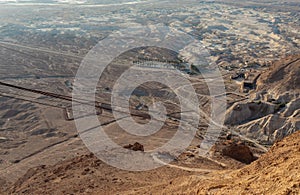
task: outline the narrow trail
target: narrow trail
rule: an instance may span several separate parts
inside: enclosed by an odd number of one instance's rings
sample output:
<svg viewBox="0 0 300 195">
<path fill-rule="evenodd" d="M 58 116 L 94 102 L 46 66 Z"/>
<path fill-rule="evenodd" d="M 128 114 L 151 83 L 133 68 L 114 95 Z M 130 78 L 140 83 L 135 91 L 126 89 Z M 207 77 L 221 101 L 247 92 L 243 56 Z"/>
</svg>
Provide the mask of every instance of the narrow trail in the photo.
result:
<svg viewBox="0 0 300 195">
<path fill-rule="evenodd" d="M 163 161 L 159 159 L 156 155 L 152 155 L 153 158 L 155 162 L 156 162 L 165 166 L 167 166 L 173 168 L 180 169 L 185 171 L 196 172 L 205 173 L 209 173 L 217 170 L 208 169 L 194 168 L 185 167 L 171 164 L 170 164 Z"/>
</svg>

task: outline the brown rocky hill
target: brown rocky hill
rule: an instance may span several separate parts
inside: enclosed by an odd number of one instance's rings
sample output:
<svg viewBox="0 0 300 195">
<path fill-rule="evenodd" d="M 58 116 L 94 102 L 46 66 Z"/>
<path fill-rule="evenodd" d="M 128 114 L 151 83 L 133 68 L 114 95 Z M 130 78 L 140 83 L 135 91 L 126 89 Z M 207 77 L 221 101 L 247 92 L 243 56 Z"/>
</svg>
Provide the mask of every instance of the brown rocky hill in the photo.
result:
<svg viewBox="0 0 300 195">
<path fill-rule="evenodd" d="M 231 171 L 218 171 L 206 176 L 200 175 L 196 175 L 178 178 L 172 181 L 166 186 L 165 184 L 148 189 L 142 189 L 137 193 L 170 194 L 221 194 L 268 194 L 272 195 L 275 194 L 300 194 L 300 132 L 297 132 L 277 143 L 270 149 L 270 151 L 264 155 L 259 159 L 251 164 L 239 170 Z"/>
<path fill-rule="evenodd" d="M 81 156 L 58 164 L 54 166 L 44 167 L 44 166 L 29 170 L 26 175 L 18 180 L 9 190 L 9 194 L 88 194 L 300 194 L 300 132 L 297 132 L 272 146 L 269 152 L 253 163 L 238 170 L 216 170 L 204 173 L 185 171 L 165 166 L 156 170 L 145 172 L 138 172 L 118 171 L 114 168 L 106 165 L 92 155 Z"/>
<path fill-rule="evenodd" d="M 290 56 L 286 58 L 280 60 L 276 62 L 271 66 L 269 70 L 262 74 L 258 80 L 257 85 L 258 92 L 259 91 L 266 90 L 276 95 L 282 94 L 288 92 L 299 92 L 300 88 L 300 55 L 296 55 L 294 56 Z"/>
</svg>

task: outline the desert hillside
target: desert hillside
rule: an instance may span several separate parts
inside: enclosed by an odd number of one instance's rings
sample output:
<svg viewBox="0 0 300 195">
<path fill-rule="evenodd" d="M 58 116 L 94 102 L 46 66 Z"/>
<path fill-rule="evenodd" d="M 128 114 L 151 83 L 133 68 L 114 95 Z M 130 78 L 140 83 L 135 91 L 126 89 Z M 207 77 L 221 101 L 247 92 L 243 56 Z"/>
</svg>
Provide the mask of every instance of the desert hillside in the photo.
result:
<svg viewBox="0 0 300 195">
<path fill-rule="evenodd" d="M 300 132 L 297 132 L 274 145 L 269 152 L 264 155 L 258 160 L 247 166 L 238 170 L 218 170 L 203 172 L 202 173 L 196 172 L 184 171 L 176 168 L 164 167 L 147 172 L 138 172 L 118 171 L 114 168 L 106 165 L 92 155 L 81 156 L 65 162 L 60 163 L 54 166 L 44 166 L 29 170 L 25 176 L 21 178 L 10 188 L 9 193 L 14 194 L 63 194 L 67 193 L 100 194 L 130 194 L 170 194 L 174 193 L 185 194 L 300 194 Z M 133 190 L 127 191 L 129 189 Z"/>
<path fill-rule="evenodd" d="M 257 194 L 300 194 L 300 132 L 296 132 L 296 133 L 277 143 L 271 148 L 269 152 L 264 155 L 258 160 L 247 166 L 241 169 L 233 171 L 217 171 L 205 176 L 196 174 L 186 177 L 185 176 L 171 181 L 167 185 L 163 184 L 147 190 L 140 190 L 138 194 L 147 193 L 159 194 L 162 192 L 165 194 L 171 194 L 175 192 L 179 194 Z"/>
</svg>

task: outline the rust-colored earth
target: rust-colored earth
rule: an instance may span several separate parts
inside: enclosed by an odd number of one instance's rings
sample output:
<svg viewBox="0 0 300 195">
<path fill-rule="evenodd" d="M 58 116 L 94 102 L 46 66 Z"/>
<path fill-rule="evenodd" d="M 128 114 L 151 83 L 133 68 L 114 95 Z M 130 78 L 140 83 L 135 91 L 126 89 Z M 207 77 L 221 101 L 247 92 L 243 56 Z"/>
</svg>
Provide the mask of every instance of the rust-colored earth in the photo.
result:
<svg viewBox="0 0 300 195">
<path fill-rule="evenodd" d="M 165 166 L 158 169 L 146 172 L 131 172 L 118 170 L 105 164 L 92 155 L 86 155 L 62 162 L 54 166 L 42 166 L 29 170 L 25 176 L 21 178 L 7 191 L 12 194 L 72 194 L 76 193 L 85 194 L 185 194 L 300 194 L 300 132 L 297 132 L 292 135 L 277 143 L 264 155 L 259 159 L 251 164 L 236 170 L 216 170 L 217 166 L 210 166 L 211 171 L 205 172 L 191 171 L 187 171 L 174 167 Z"/>
</svg>

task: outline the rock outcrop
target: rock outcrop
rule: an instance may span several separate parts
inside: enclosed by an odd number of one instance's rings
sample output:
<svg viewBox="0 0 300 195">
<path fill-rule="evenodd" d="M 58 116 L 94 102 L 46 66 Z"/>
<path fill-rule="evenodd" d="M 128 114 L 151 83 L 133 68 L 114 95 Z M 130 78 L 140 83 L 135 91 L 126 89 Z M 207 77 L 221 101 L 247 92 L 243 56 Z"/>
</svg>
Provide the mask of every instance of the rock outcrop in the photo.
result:
<svg viewBox="0 0 300 195">
<path fill-rule="evenodd" d="M 300 129 L 300 115 L 296 113 L 290 117 L 284 117 L 278 114 L 270 115 L 267 116 L 247 123 L 239 126 L 237 127 L 240 132 L 247 137 L 255 139 L 262 143 L 271 144 L 278 140 L 280 140 L 289 135 Z"/>
<path fill-rule="evenodd" d="M 242 124 L 249 121 L 253 120 L 275 113 L 276 109 L 276 105 L 266 102 L 239 102 L 234 104 L 231 108 L 227 110 L 226 115 L 225 124 L 228 125 L 232 125 L 230 126 Z"/>
<path fill-rule="evenodd" d="M 137 142 L 133 144 L 134 145 L 130 144 L 123 147 L 126 149 L 129 149 L 135 151 L 140 151 L 144 152 L 144 146 L 141 144 Z"/>
</svg>

